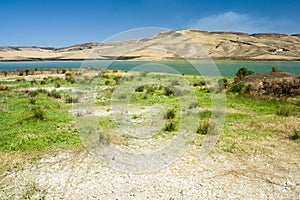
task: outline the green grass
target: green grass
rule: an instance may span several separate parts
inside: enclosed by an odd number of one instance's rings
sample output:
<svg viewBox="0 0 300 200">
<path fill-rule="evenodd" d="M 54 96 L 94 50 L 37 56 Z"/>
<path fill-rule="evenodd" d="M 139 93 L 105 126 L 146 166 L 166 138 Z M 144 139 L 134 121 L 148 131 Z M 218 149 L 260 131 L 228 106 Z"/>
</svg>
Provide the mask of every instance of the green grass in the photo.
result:
<svg viewBox="0 0 300 200">
<path fill-rule="evenodd" d="M 79 145 L 80 147 L 80 140 L 76 131 L 72 123 L 72 116 L 68 113 L 67 108 L 64 104 L 49 97 L 43 94 L 38 95 L 35 99 L 34 105 L 32 104 L 32 100 L 22 93 L 2 92 L 0 95 L 0 99 L 6 98 L 7 99 L 6 103 L 2 104 L 2 109 L 0 117 L 0 151 L 40 151 L 64 148 L 68 148 Z"/>
<path fill-rule="evenodd" d="M 78 99 L 74 102 L 69 91 L 52 91 L 48 92 L 44 90 L 34 91 L 22 91 L 18 89 L 53 87 L 73 87 L 73 81 L 69 75 L 61 78 L 50 77 L 34 81 L 21 78 L 17 81 L 0 80 L 0 84 L 9 85 L 8 89 L 0 91 L 0 151 L 7 152 L 48 151 L 66 149 L 75 149 L 82 145 L 74 124 L 74 118 L 68 111 L 71 102 L 76 103 Z M 249 143 L 262 140 L 267 137 L 284 138 L 291 138 L 297 142 L 299 137 L 299 130 L 295 131 L 297 127 L 289 126 L 286 136 L 282 136 L 281 131 L 275 124 L 288 124 L 290 120 L 296 120 L 300 115 L 299 101 L 290 100 L 247 96 L 231 92 L 226 93 L 227 110 L 223 132 L 217 146 L 222 151 L 233 153 L 248 151 L 251 147 Z M 96 108 L 107 108 L 112 104 L 111 99 L 113 95 L 113 87 L 122 81 L 129 82 L 133 85 L 140 85 L 141 87 L 134 88 L 130 96 L 129 104 L 137 106 L 150 106 L 158 104 L 163 106 L 166 112 L 165 123 L 159 134 L 164 135 L 175 135 L 181 122 L 180 107 L 180 97 L 187 93 L 179 87 L 181 82 L 176 80 L 175 75 L 169 76 L 165 74 L 141 73 L 139 77 L 129 76 L 123 79 L 118 74 L 109 71 L 97 80 L 97 85 Z M 208 129 L 211 115 L 211 103 L 210 94 L 202 77 L 190 75 L 183 75 L 189 83 L 198 99 L 198 102 L 187 102 L 191 113 L 193 109 L 200 108 L 200 121 L 197 136 L 199 140 L 194 144 L 200 145 Z M 99 117 L 99 125 L 107 130 L 116 130 L 118 126 L 112 117 Z M 177 98 L 173 92 L 158 84 L 141 86 L 141 77 L 146 81 L 143 82 L 166 80 L 172 88 L 179 92 Z M 114 136 L 108 137 L 112 140 L 118 140 L 117 143 L 122 143 L 129 138 Z M 127 98 L 123 93 L 115 96 L 121 100 Z M 135 121 L 142 118 L 139 114 L 131 116 Z M 229 82 L 234 81 L 230 77 Z M 121 83 L 120 88 L 124 87 Z"/>
</svg>

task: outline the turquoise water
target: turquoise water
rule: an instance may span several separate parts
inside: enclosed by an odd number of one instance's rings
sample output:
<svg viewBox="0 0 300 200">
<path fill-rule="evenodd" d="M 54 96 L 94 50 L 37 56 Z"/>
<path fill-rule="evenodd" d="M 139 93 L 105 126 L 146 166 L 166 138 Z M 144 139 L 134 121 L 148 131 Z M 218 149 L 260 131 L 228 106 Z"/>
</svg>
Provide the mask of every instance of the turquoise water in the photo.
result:
<svg viewBox="0 0 300 200">
<path fill-rule="evenodd" d="M 176 70 L 180 73 L 189 74 L 198 74 L 191 64 L 183 61 L 162 61 L 158 62 L 150 61 L 113 61 L 115 62 L 107 61 L 47 61 L 41 62 L 0 62 L 0 70 L 11 70 L 32 69 L 39 68 L 37 69 L 58 68 L 80 68 L 83 62 L 86 67 L 102 68 L 115 69 L 125 70 L 129 70 L 135 67 L 145 64 L 149 64 L 149 71 L 158 71 L 156 70 L 151 70 L 151 65 L 160 65 L 158 64 L 166 65 Z M 235 76 L 236 71 L 241 67 L 245 67 L 257 73 L 265 73 L 271 71 L 272 66 L 278 67 L 287 72 L 294 74 L 300 74 L 300 62 L 282 61 L 283 62 L 271 61 L 216 61 L 215 63 L 219 70 L 222 76 Z M 212 66 L 201 66 L 206 69 Z"/>
</svg>

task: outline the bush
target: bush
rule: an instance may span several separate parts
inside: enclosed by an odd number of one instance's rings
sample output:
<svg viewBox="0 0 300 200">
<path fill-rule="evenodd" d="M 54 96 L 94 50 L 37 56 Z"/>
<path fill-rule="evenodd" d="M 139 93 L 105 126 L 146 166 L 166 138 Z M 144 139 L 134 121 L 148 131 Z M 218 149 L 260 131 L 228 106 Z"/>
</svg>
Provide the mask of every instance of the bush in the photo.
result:
<svg viewBox="0 0 300 200">
<path fill-rule="evenodd" d="M 242 77 L 247 76 L 253 74 L 254 74 L 254 72 L 250 70 L 246 69 L 248 68 L 243 67 L 239 69 L 236 74 L 237 77 Z"/>
<path fill-rule="evenodd" d="M 60 83 L 58 83 L 54 86 L 57 88 L 60 88 L 61 87 Z"/>
<path fill-rule="evenodd" d="M 168 110 L 165 116 L 165 119 L 174 119 L 176 114 L 175 115 L 175 111 L 172 109 L 173 110 Z"/>
<path fill-rule="evenodd" d="M 34 105 L 35 103 L 36 105 L 36 99 L 34 98 L 30 98 L 29 101 L 29 103 Z"/>
<path fill-rule="evenodd" d="M 78 103 L 79 101 L 80 100 L 76 97 L 74 97 L 68 96 L 67 98 L 66 96 L 65 102 L 68 103 Z"/>
<path fill-rule="evenodd" d="M 279 110 L 276 111 L 276 115 L 281 116 L 286 116 L 287 117 L 291 115 L 291 113 L 289 109 L 285 107 L 280 107 Z"/>
<path fill-rule="evenodd" d="M 207 83 L 203 80 L 200 81 L 195 83 L 193 83 L 194 88 L 195 87 L 200 86 L 205 86 L 206 84 Z"/>
<path fill-rule="evenodd" d="M 51 97 L 55 98 L 56 99 L 60 99 L 61 97 L 60 93 L 55 90 L 50 91 L 52 92 L 48 92 L 48 96 Z"/>
<path fill-rule="evenodd" d="M 174 94 L 171 89 L 165 87 L 165 91 L 164 92 L 165 96 L 170 96 L 174 95 Z"/>
<path fill-rule="evenodd" d="M 141 86 L 137 88 L 134 90 L 137 92 L 143 92 L 144 90 L 144 86 Z"/>
<path fill-rule="evenodd" d="M 175 126 L 174 122 L 170 122 L 166 124 L 164 128 L 164 131 L 169 131 L 167 132 L 175 131 Z"/>
<path fill-rule="evenodd" d="M 275 66 L 272 67 L 272 72 L 283 72 L 283 70 Z"/>
<path fill-rule="evenodd" d="M 70 83 L 73 84 L 75 83 L 75 78 L 74 77 L 70 75 L 71 76 L 66 76 L 65 80 Z"/>
<path fill-rule="evenodd" d="M 205 122 L 201 122 L 199 125 L 198 130 L 197 128 L 197 133 L 202 135 L 206 135 L 208 131 L 209 127 L 209 124 L 206 120 Z"/>
<path fill-rule="evenodd" d="M 40 108 L 42 107 L 36 106 L 34 107 L 32 107 L 31 112 L 32 110 L 33 116 L 34 118 L 40 120 L 44 120 L 45 118 L 45 112 Z"/>
<path fill-rule="evenodd" d="M 45 85 L 46 83 L 45 79 L 44 81 L 43 79 L 40 83 L 40 85 Z"/>
<path fill-rule="evenodd" d="M 238 83 L 238 84 L 231 86 L 230 91 L 231 92 L 241 93 L 243 88 L 244 88 L 244 84 L 242 83 Z"/>
</svg>

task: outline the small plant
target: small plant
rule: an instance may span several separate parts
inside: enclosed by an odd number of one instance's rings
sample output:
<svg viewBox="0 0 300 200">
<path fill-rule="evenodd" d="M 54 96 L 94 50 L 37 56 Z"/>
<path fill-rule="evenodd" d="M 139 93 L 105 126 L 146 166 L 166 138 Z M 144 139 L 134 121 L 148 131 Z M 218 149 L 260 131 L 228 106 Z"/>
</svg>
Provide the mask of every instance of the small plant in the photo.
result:
<svg viewBox="0 0 300 200">
<path fill-rule="evenodd" d="M 65 80 L 70 83 L 73 84 L 75 83 L 75 78 L 73 76 L 69 75 L 65 77 Z"/>
<path fill-rule="evenodd" d="M 169 122 L 165 125 L 164 130 L 165 131 L 169 131 L 167 132 L 175 131 L 175 126 L 174 122 Z"/>
<path fill-rule="evenodd" d="M 67 98 L 66 96 L 65 103 L 78 103 L 79 101 L 80 100 L 76 97 L 68 96 Z"/>
<path fill-rule="evenodd" d="M 60 99 L 61 97 L 60 93 L 55 90 L 50 91 L 52 92 L 48 92 L 48 96 L 51 97 L 55 98 L 56 99 Z"/>
<path fill-rule="evenodd" d="M 110 80 L 106 80 L 105 83 L 105 85 L 109 85 L 110 84 Z"/>
<path fill-rule="evenodd" d="M 254 72 L 244 67 L 241 68 L 237 71 L 236 76 L 240 78 L 243 77 L 253 74 L 254 74 Z"/>
<path fill-rule="evenodd" d="M 283 70 L 275 66 L 272 67 L 272 72 L 283 72 Z"/>
<path fill-rule="evenodd" d="M 172 109 L 173 110 L 168 110 L 165 116 L 165 119 L 174 119 L 176 114 L 175 115 L 175 111 Z"/>
<path fill-rule="evenodd" d="M 174 95 L 174 94 L 171 89 L 165 87 L 165 91 L 164 92 L 165 96 L 170 96 Z"/>
<path fill-rule="evenodd" d="M 141 86 L 137 88 L 134 90 L 137 92 L 143 92 L 144 90 L 144 86 Z"/>
<path fill-rule="evenodd" d="M 209 127 L 209 123 L 206 121 L 202 122 L 199 124 L 198 130 L 197 128 L 197 133 L 202 135 L 206 135 L 208 131 Z"/>
<path fill-rule="evenodd" d="M 31 108 L 32 114 L 33 112 L 33 117 L 36 119 L 40 120 L 44 120 L 45 118 L 45 113 L 42 109 L 42 108 L 38 106 L 35 106 Z"/>
<path fill-rule="evenodd" d="M 285 107 L 280 107 L 279 110 L 276 111 L 276 115 L 281 116 L 286 116 L 287 117 L 291 115 L 291 113 L 289 109 Z"/>
<path fill-rule="evenodd" d="M 194 88 L 195 87 L 200 86 L 205 86 L 206 84 L 207 83 L 203 80 L 201 80 L 201 81 L 193 83 Z"/>
<path fill-rule="evenodd" d="M 34 79 L 35 80 L 31 80 L 30 83 L 31 86 L 37 85 L 37 81 Z"/>
<path fill-rule="evenodd" d="M 231 92 L 237 93 L 241 93 L 243 88 L 244 88 L 245 85 L 242 83 L 238 83 L 238 84 L 231 86 L 230 91 Z"/>
<path fill-rule="evenodd" d="M 61 86 L 60 82 L 59 84 L 58 82 L 55 86 L 55 88 L 60 88 Z"/>
<path fill-rule="evenodd" d="M 33 105 L 36 104 L 36 99 L 34 98 L 30 98 L 29 101 L 29 103 Z"/>
</svg>

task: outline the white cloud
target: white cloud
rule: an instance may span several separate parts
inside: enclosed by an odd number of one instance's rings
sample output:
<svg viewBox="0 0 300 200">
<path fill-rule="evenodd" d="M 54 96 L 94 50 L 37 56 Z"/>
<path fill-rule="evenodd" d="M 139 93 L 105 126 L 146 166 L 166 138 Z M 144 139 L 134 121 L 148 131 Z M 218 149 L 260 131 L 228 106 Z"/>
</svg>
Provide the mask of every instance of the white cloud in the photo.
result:
<svg viewBox="0 0 300 200">
<path fill-rule="evenodd" d="M 191 24 L 189 28 L 210 31 L 231 31 L 251 33 L 276 32 L 289 33 L 294 33 L 299 31 L 299 26 L 295 22 L 283 19 L 271 19 L 244 14 L 239 13 L 230 11 L 225 13 L 205 17 L 201 18 L 195 22 Z"/>
</svg>

